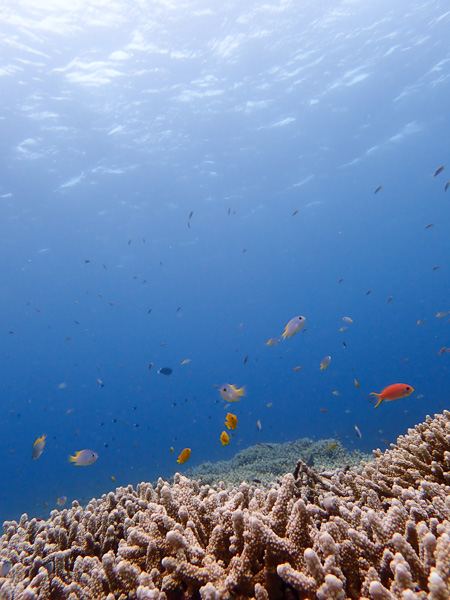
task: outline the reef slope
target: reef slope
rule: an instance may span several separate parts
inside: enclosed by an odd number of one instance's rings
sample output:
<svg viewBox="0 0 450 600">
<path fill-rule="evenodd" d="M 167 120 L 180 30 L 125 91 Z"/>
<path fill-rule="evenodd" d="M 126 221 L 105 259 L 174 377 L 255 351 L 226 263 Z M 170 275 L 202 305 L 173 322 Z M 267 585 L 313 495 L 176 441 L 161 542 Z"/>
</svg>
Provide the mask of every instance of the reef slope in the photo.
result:
<svg viewBox="0 0 450 600">
<path fill-rule="evenodd" d="M 293 471 L 267 489 L 245 483 L 232 487 L 203 485 L 176 473 L 173 485 L 161 480 L 154 486 L 147 483 L 116 489 L 82 508 L 76 501 L 70 509 L 53 512 L 46 522 L 23 515 L 19 522 L 6 521 L 0 543 L 0 599 L 10 600 L 74 600 L 115 599 L 160 600 L 250 598 L 258 600 L 285 598 L 320 600 L 367 598 L 373 600 L 449 600 L 450 580 L 450 412 L 446 411 L 412 428 L 385 452 L 374 451 L 375 461 L 319 473 L 300 459 Z"/>
</svg>

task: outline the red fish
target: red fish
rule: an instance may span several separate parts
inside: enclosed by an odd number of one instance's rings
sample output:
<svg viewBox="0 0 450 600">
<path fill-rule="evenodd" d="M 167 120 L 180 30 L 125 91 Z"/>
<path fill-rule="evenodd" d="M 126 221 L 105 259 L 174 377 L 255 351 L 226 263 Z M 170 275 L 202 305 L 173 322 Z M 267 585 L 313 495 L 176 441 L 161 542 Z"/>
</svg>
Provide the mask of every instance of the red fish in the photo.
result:
<svg viewBox="0 0 450 600">
<path fill-rule="evenodd" d="M 378 402 L 375 406 L 375 408 L 379 406 L 383 400 L 390 401 L 407 397 L 414 392 L 414 388 L 411 385 L 400 383 L 390 385 L 383 389 L 381 393 L 375 393 L 373 392 L 369 395 L 373 395 L 378 398 Z"/>
</svg>

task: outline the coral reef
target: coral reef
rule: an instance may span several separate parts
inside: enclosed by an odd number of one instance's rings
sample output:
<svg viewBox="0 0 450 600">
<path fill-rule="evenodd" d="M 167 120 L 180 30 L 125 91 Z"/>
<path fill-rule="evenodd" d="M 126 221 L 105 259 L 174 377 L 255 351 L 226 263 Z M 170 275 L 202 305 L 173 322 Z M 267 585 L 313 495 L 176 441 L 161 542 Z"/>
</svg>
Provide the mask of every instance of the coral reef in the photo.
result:
<svg viewBox="0 0 450 600">
<path fill-rule="evenodd" d="M 336 438 L 324 439 L 314 441 L 308 438 L 304 438 L 283 443 L 259 443 L 239 451 L 231 460 L 204 463 L 186 470 L 183 474 L 192 479 L 199 479 L 202 483 L 211 485 L 221 481 L 238 487 L 242 481 L 253 482 L 270 487 L 274 481 L 293 470 L 299 458 L 303 460 L 307 465 L 317 470 L 329 470 L 339 467 L 359 465 L 362 459 L 369 462 L 373 460 L 372 454 L 364 454 L 357 450 L 350 452 Z"/>
<path fill-rule="evenodd" d="M 160 479 L 155 487 L 145 483 L 115 490 L 82 508 L 76 501 L 70 509 L 53 512 L 46 522 L 22 516 L 20 522 L 6 521 L 0 542 L 0 598 L 6 600 L 109 600 L 256 599 L 297 598 L 311 600 L 340 600 L 364 598 L 372 600 L 449 600 L 450 594 L 450 412 L 446 411 L 412 428 L 385 452 L 375 451 L 375 462 L 319 473 L 300 460 L 293 472 L 267 490 L 244 483 L 236 487 L 209 486 L 176 474 L 172 486 Z"/>
</svg>

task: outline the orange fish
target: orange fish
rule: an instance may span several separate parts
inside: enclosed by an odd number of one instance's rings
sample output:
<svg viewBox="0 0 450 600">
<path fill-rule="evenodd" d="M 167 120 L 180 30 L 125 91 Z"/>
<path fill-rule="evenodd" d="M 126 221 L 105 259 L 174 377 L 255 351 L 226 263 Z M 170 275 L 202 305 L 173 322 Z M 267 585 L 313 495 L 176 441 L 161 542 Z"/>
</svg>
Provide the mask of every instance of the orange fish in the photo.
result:
<svg viewBox="0 0 450 600">
<path fill-rule="evenodd" d="M 228 435 L 224 430 L 220 436 L 220 440 L 223 446 L 224 445 L 228 445 L 230 440 L 229 436 Z"/>
<path fill-rule="evenodd" d="M 238 422 L 237 420 L 237 416 L 231 413 L 227 413 L 225 422 L 226 428 L 234 430 L 237 426 Z"/>
<path fill-rule="evenodd" d="M 190 457 L 191 453 L 191 449 L 189 448 L 185 448 L 180 454 L 177 460 L 177 463 L 182 464 L 186 462 Z"/>
<path fill-rule="evenodd" d="M 396 383 L 398 384 L 393 384 L 383 389 L 381 393 L 371 393 L 369 394 L 378 397 L 378 401 L 374 408 L 379 406 L 383 400 L 390 401 L 407 397 L 414 392 L 414 388 L 409 385 L 401 383 Z"/>
</svg>

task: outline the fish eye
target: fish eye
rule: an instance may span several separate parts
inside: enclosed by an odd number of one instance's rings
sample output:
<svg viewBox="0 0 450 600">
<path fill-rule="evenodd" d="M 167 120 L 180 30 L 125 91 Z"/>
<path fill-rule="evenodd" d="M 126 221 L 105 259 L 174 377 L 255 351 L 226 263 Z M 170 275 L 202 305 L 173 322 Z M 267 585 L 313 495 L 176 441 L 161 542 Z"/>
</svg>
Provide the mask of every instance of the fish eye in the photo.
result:
<svg viewBox="0 0 450 600">
<path fill-rule="evenodd" d="M 222 391 L 226 391 L 226 390 L 225 386 Z"/>
<path fill-rule="evenodd" d="M 406 390 L 409 391 L 411 389 L 410 386 L 406 386 Z"/>
</svg>

